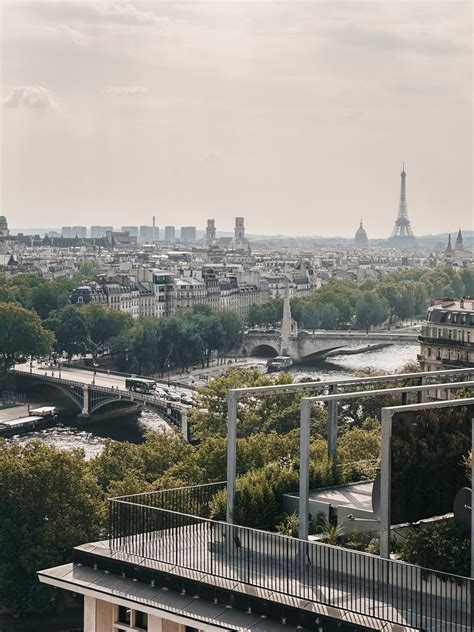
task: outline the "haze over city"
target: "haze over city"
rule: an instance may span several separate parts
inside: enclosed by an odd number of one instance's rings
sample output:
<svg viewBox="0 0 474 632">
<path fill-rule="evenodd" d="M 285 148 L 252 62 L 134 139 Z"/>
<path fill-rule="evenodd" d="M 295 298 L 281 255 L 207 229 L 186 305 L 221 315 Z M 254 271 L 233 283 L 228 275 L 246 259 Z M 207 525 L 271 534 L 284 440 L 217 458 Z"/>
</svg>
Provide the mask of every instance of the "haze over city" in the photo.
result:
<svg viewBox="0 0 474 632">
<path fill-rule="evenodd" d="M 245 215 L 251 233 L 353 235 L 361 217 L 370 237 L 389 237 L 397 214 L 402 161 L 406 164 L 408 209 L 415 235 L 472 228 L 472 197 L 471 4 L 467 2 L 193 2 L 71 2 L 9 1 L 2 4 L 2 186 L 0 208 L 15 228 L 79 223 L 120 225 L 149 223 L 154 214 L 160 227 L 169 224 L 205 226 L 206 218 L 215 217 L 218 230 L 232 230 L 234 215 Z"/>
</svg>

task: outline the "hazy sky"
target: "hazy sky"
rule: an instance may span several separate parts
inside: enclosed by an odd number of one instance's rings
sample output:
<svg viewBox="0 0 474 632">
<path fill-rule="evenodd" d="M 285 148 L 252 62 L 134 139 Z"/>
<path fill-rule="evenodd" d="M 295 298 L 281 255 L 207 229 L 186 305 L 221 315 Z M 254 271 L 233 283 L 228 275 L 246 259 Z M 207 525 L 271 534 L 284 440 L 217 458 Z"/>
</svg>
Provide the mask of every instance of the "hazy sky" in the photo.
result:
<svg viewBox="0 0 474 632">
<path fill-rule="evenodd" d="M 388 237 L 397 214 L 401 163 L 406 163 L 409 213 L 415 234 L 472 228 L 472 2 L 417 0 L 275 2 L 261 1 L 115 2 L 2 0 L 1 214 L 6 214 L 12 227 L 106 224 L 148 224 L 155 213 L 159 227 L 167 224 L 204 226 L 207 218 L 215 218 L 218 230 L 231 230 L 235 214 L 245 216 L 248 233 L 352 235 L 362 217 L 370 237 Z"/>
</svg>

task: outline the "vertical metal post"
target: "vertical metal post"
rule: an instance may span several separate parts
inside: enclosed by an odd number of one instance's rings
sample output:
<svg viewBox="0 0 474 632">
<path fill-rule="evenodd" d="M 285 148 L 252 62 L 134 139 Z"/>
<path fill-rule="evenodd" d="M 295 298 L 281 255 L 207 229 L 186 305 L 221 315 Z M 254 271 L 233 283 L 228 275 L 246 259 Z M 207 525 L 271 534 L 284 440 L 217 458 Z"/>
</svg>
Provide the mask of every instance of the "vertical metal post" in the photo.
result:
<svg viewBox="0 0 474 632">
<path fill-rule="evenodd" d="M 381 457 L 381 478 L 380 501 L 380 554 L 382 558 L 390 559 L 390 538 L 391 516 L 391 447 L 392 425 L 392 413 L 384 407 L 382 410 L 382 434 Z"/>
<path fill-rule="evenodd" d="M 236 484 L 236 457 L 237 445 L 236 447 L 237 431 L 237 408 L 238 398 L 235 391 L 230 390 L 228 394 L 228 417 L 227 440 L 227 523 L 233 523 L 233 515 Z"/>
<path fill-rule="evenodd" d="M 472 491 L 474 487 L 474 416 L 471 422 L 472 423 L 471 456 L 471 578 L 474 579 L 474 509 L 473 504 L 474 495 Z M 471 591 L 474 590 L 473 582 L 471 582 Z M 474 600 L 474 595 L 470 595 L 473 602 Z M 474 605 L 474 603 L 471 603 L 471 609 Z M 473 616 L 474 612 L 471 612 L 471 616 Z"/>
<path fill-rule="evenodd" d="M 310 453 L 310 422 L 311 402 L 307 399 L 302 399 L 300 413 L 300 460 L 299 483 L 299 538 L 303 540 L 308 540 L 309 496 Z"/>
<path fill-rule="evenodd" d="M 328 402 L 328 452 L 330 456 L 334 455 L 336 453 L 337 445 L 338 419 L 338 400 L 335 399 Z M 337 385 L 335 384 L 329 386 L 329 393 L 333 394 L 337 393 Z"/>
<path fill-rule="evenodd" d="M 428 395 L 428 391 L 427 390 L 423 390 L 418 392 L 418 403 L 425 403 L 427 400 Z M 421 386 L 426 386 L 427 382 L 426 376 L 422 376 L 419 382 Z"/>
</svg>

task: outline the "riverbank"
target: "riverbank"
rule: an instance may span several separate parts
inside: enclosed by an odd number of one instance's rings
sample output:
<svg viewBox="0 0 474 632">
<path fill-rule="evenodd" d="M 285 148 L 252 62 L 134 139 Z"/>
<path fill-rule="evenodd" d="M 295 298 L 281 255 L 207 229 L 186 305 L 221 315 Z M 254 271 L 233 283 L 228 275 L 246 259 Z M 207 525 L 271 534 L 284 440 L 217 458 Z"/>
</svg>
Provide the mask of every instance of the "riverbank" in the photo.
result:
<svg viewBox="0 0 474 632">
<path fill-rule="evenodd" d="M 168 424 L 153 410 L 145 409 L 137 416 L 129 416 L 118 419 L 105 421 L 86 428 L 80 427 L 74 415 L 61 414 L 59 425 L 12 440 L 20 442 L 24 442 L 38 438 L 48 444 L 68 450 L 83 449 L 88 459 L 100 454 L 108 438 L 135 443 L 143 442 L 147 432 L 154 431 L 166 431 Z M 396 345 L 356 355 L 336 355 L 327 360 L 322 360 L 310 366 L 295 366 L 289 369 L 295 380 L 306 378 L 317 379 L 333 379 L 353 377 L 359 370 L 369 371 L 374 374 L 386 373 L 394 373 L 410 362 L 416 361 L 419 345 L 415 343 Z M 187 377 L 195 387 L 203 386 L 210 379 L 231 368 L 258 367 L 265 368 L 266 359 L 254 357 L 230 364 L 214 365 L 207 369 L 195 368 Z"/>
</svg>

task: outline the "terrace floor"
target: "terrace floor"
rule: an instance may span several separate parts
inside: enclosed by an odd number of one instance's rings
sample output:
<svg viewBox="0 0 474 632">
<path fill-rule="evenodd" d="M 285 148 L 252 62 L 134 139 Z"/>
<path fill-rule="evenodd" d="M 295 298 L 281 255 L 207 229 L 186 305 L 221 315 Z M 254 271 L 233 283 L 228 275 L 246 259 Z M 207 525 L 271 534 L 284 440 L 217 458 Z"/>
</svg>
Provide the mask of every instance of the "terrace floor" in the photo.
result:
<svg viewBox="0 0 474 632">
<path fill-rule="evenodd" d="M 191 525 L 146 533 L 111 541 L 107 554 L 113 557 L 130 556 L 142 565 L 152 568 L 165 565 L 179 575 L 192 572 L 198 580 L 214 584 L 221 581 L 242 592 L 256 591 L 266 599 L 280 603 L 297 601 L 301 607 L 318 611 L 322 606 L 329 617 L 337 613 L 346 620 L 358 619 L 361 625 L 369 625 L 377 629 L 387 629 L 387 623 L 393 624 L 392 629 L 409 628 L 431 632 L 471 632 L 469 585 L 441 582 L 434 574 L 424 575 L 419 568 L 403 564 L 389 563 L 375 556 L 363 555 L 337 547 L 317 546 L 318 558 L 307 548 L 307 544 L 290 538 L 276 538 L 268 544 L 264 532 L 244 530 L 232 526 L 213 523 L 201 523 Z"/>
</svg>

